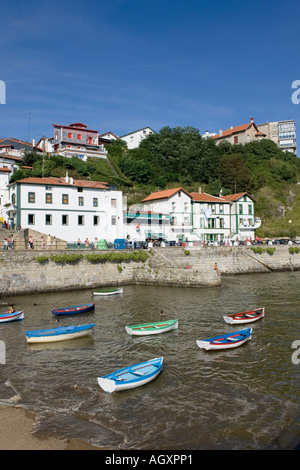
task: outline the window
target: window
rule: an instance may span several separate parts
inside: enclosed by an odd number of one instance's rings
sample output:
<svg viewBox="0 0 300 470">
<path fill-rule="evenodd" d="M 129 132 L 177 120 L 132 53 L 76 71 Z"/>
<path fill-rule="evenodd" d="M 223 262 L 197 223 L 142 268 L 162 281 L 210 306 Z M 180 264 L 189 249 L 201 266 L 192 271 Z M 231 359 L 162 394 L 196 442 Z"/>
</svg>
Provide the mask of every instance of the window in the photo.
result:
<svg viewBox="0 0 300 470">
<path fill-rule="evenodd" d="M 116 216 L 112 216 L 111 219 L 111 225 L 116 225 L 117 220 L 115 219 L 117 219 Z"/>
<path fill-rule="evenodd" d="M 184 210 L 185 212 L 188 211 L 189 207 L 187 206 L 189 206 L 188 202 L 184 202 Z"/>
<path fill-rule="evenodd" d="M 35 193 L 33 192 L 29 192 L 28 195 L 28 202 L 31 203 L 35 203 Z"/>
<path fill-rule="evenodd" d="M 77 140 L 82 140 L 82 134 L 77 134 Z"/>
<path fill-rule="evenodd" d="M 28 214 L 28 225 L 34 225 L 35 223 L 35 215 L 33 214 Z"/>
<path fill-rule="evenodd" d="M 71 139 L 72 139 L 73 135 L 70 131 L 68 134 L 68 138 Z"/>
<path fill-rule="evenodd" d="M 62 215 L 62 225 L 64 226 L 68 225 L 68 215 Z"/>
<path fill-rule="evenodd" d="M 16 195 L 17 194 L 13 193 L 11 198 L 12 204 L 15 204 L 16 202 Z"/>
<path fill-rule="evenodd" d="M 219 210 L 220 214 L 223 214 L 224 212 L 224 205 L 222 204 L 219 205 Z"/>
<path fill-rule="evenodd" d="M 69 199 L 68 194 L 63 194 L 62 197 L 62 204 L 67 204 L 69 203 Z"/>
<path fill-rule="evenodd" d="M 94 216 L 93 219 L 93 224 L 94 226 L 99 225 L 99 216 Z"/>
<path fill-rule="evenodd" d="M 116 208 L 117 206 L 117 200 L 115 199 L 111 199 L 111 206 L 112 208 Z"/>
<path fill-rule="evenodd" d="M 77 192 L 83 192 L 83 188 L 82 187 L 78 187 L 77 190 Z"/>
<path fill-rule="evenodd" d="M 80 206 L 84 206 L 84 198 L 82 197 L 78 197 L 78 205 Z"/>
<path fill-rule="evenodd" d="M 176 202 L 172 202 L 172 211 L 175 211 L 176 209 Z"/>
<path fill-rule="evenodd" d="M 234 136 L 234 144 L 237 144 L 238 142 L 238 136 Z"/>
<path fill-rule="evenodd" d="M 98 207 L 98 198 L 93 198 L 93 207 Z"/>
<path fill-rule="evenodd" d="M 208 228 L 216 228 L 216 222 L 215 224 L 216 220 L 213 218 L 209 218 L 208 221 Z"/>
<path fill-rule="evenodd" d="M 220 218 L 220 228 L 224 228 L 225 227 L 224 222 L 224 218 Z"/>
<path fill-rule="evenodd" d="M 45 225 L 52 225 L 52 215 L 48 214 L 46 214 L 45 217 Z"/>
<path fill-rule="evenodd" d="M 46 193 L 45 196 L 45 200 L 46 204 L 52 204 L 52 193 Z"/>
<path fill-rule="evenodd" d="M 82 226 L 83 224 L 84 226 L 84 217 L 83 215 L 79 215 L 78 218 L 78 225 Z"/>
<path fill-rule="evenodd" d="M 248 214 L 251 215 L 252 215 L 252 205 L 249 204 L 248 207 Z"/>
<path fill-rule="evenodd" d="M 93 142 L 92 137 L 88 137 L 87 139 L 87 143 L 89 144 L 93 144 Z"/>
<path fill-rule="evenodd" d="M 243 213 L 243 205 L 241 204 L 239 204 L 239 214 L 242 215 Z"/>
</svg>

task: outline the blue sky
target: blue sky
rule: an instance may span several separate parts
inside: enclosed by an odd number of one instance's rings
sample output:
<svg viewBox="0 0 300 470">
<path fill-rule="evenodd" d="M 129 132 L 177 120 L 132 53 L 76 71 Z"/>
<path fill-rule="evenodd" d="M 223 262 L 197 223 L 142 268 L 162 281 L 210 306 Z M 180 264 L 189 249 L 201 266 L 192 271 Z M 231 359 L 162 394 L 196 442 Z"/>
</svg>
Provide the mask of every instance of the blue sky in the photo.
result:
<svg viewBox="0 0 300 470">
<path fill-rule="evenodd" d="M 14 137 L 25 140 L 38 139 L 43 135 L 53 136 L 53 124 L 69 124 L 75 122 L 83 122 L 100 133 L 110 131 L 120 136 L 148 125 L 157 132 L 163 127 L 192 126 L 204 133 L 207 129 L 212 132 L 248 122 L 252 116 L 257 124 L 267 121 L 294 119 L 300 131 L 300 106 L 292 103 L 292 82 L 300 78 L 298 45 L 299 35 L 300 2 L 270 0 L 255 2 L 240 0 L 113 0 L 106 2 L 99 0 L 79 0 L 55 2 L 41 0 L 2 2 L 0 17 L 0 79 L 6 83 L 6 104 L 0 104 L 0 137 Z"/>
</svg>

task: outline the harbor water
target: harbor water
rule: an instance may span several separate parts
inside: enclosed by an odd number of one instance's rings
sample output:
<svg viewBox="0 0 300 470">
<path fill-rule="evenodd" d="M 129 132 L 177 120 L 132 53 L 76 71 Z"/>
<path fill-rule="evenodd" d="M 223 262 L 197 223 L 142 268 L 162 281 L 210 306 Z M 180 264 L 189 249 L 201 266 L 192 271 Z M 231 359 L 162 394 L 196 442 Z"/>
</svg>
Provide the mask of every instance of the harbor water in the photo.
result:
<svg viewBox="0 0 300 470">
<path fill-rule="evenodd" d="M 295 342 L 300 340 L 300 271 L 265 274 L 254 274 L 223 277 L 221 286 L 213 288 L 193 288 L 142 286 L 124 286 L 123 294 L 107 297 L 93 297 L 92 290 L 50 293 L 26 296 L 15 296 L 7 300 L 26 313 L 23 321 L 0 324 L 0 339 L 5 345 L 5 364 L 0 364 L 0 404 L 21 406 L 35 413 L 37 418 L 36 434 L 42 437 L 55 433 L 57 437 L 83 440 L 98 447 L 115 450 L 142 449 L 204 450 L 233 449 L 291 449 L 300 444 L 300 367 Z M 153 381 L 143 387 L 108 395 L 98 385 L 96 378 L 120 368 L 160 356 L 164 357 L 164 371 Z M 252 340 L 234 350 L 205 352 L 197 347 L 196 340 L 241 329 L 242 325 L 227 325 L 222 316 L 257 307 L 265 307 L 265 317 L 250 325 L 253 329 Z M 26 344 L 25 331 L 52 327 L 96 323 L 92 336 L 58 343 L 33 345 Z M 128 336 L 124 325 L 157 321 L 163 319 L 179 318 L 179 328 L 161 335 L 139 337 Z M 94 301 L 96 305 L 94 312 L 55 318 L 50 309 Z"/>
</svg>

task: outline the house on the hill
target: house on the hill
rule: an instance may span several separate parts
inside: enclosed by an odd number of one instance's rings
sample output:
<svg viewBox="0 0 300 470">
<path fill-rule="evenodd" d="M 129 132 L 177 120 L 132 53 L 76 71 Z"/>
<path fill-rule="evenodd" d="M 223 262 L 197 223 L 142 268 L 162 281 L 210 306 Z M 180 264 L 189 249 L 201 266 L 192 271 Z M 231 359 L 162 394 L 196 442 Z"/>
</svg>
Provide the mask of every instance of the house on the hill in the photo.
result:
<svg viewBox="0 0 300 470">
<path fill-rule="evenodd" d="M 156 133 L 149 127 L 144 127 L 144 128 L 131 132 L 120 137 L 120 139 L 124 140 L 127 144 L 128 149 L 131 149 L 138 148 L 143 139 L 144 139 L 151 134 L 152 134 Z"/>
<path fill-rule="evenodd" d="M 222 142 L 226 141 L 232 144 L 243 144 L 254 141 L 259 141 L 267 136 L 260 130 L 258 128 L 254 122 L 253 118 L 251 118 L 249 123 L 233 127 L 233 126 L 228 129 L 219 131 L 219 134 L 213 135 L 211 138 L 218 144 Z"/>
<path fill-rule="evenodd" d="M 53 124 L 54 130 L 54 143 L 53 145 L 55 153 L 66 157 L 76 156 L 86 161 L 88 157 L 107 158 L 107 152 L 103 144 L 99 146 L 99 140 L 98 131 L 90 129 L 88 129 L 86 125 L 82 123 L 73 123 L 68 126 L 64 125 Z"/>
</svg>

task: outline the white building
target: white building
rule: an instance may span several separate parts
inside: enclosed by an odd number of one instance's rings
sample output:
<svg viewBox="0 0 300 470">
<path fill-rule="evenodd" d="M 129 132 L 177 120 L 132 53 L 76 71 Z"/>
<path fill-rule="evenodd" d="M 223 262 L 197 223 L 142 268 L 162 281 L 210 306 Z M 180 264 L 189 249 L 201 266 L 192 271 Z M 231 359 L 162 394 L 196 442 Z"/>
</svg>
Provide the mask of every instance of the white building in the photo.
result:
<svg viewBox="0 0 300 470">
<path fill-rule="evenodd" d="M 9 182 L 10 174 L 12 170 L 6 166 L 1 166 L 0 169 L 0 227 L 5 221 L 6 223 L 8 218 L 6 213 L 7 203 L 9 203 L 9 193 L 8 186 Z"/>
<path fill-rule="evenodd" d="M 39 178 L 31 177 L 19 180 L 9 185 L 9 191 L 10 205 L 7 209 L 7 215 L 19 226 L 55 236 L 68 242 L 75 242 L 79 237 L 83 243 L 87 237 L 91 243 L 95 238 L 102 239 L 112 242 L 117 238 L 123 238 L 122 192 L 110 188 L 107 183 L 81 180 L 74 180 L 67 175 L 64 179 L 51 177 Z"/>
<path fill-rule="evenodd" d="M 143 128 L 129 133 L 120 137 L 120 139 L 124 140 L 127 144 L 128 149 L 131 149 L 138 148 L 142 140 L 144 139 L 151 134 L 152 134 L 156 133 L 149 127 L 145 127 Z"/>
<path fill-rule="evenodd" d="M 180 187 L 153 193 L 143 200 L 144 206 L 144 210 L 148 210 L 152 212 L 164 214 L 169 214 L 171 226 L 170 227 L 172 235 L 164 237 L 170 240 L 176 239 L 192 241 L 201 241 L 220 242 L 224 240 L 237 241 L 255 240 L 255 230 L 259 227 L 261 223 L 260 219 L 256 218 L 254 212 L 254 199 L 245 192 L 219 197 L 212 196 L 205 193 L 189 193 Z"/>
<path fill-rule="evenodd" d="M 254 199 L 249 195 L 245 192 L 244 192 L 223 196 L 224 201 L 230 202 L 230 228 L 231 232 L 230 236 L 234 241 L 234 239 L 245 240 L 255 240 L 255 231 L 261 224 L 261 220 L 255 216 L 254 207 Z"/>
<path fill-rule="evenodd" d="M 283 121 L 269 122 L 257 125 L 258 129 L 265 133 L 267 138 L 275 142 L 278 147 L 282 150 L 289 151 L 297 155 L 296 134 L 296 128 L 294 120 L 285 120 Z"/>
<path fill-rule="evenodd" d="M 99 135 L 99 139 L 106 139 L 112 142 L 112 141 L 117 140 L 120 138 L 115 134 L 109 131 L 109 132 L 104 133 Z"/>
<path fill-rule="evenodd" d="M 144 209 L 156 213 L 169 214 L 172 234 L 172 240 L 191 238 L 192 231 L 191 202 L 192 198 L 190 194 L 182 188 L 180 187 L 152 193 L 144 199 L 143 198 Z"/>
<path fill-rule="evenodd" d="M 216 197 L 205 193 L 193 192 L 189 194 L 192 196 L 192 219 L 193 231 L 201 241 L 219 242 L 227 238 L 229 239 L 231 235 L 231 225 L 230 202 L 221 197 Z"/>
</svg>

